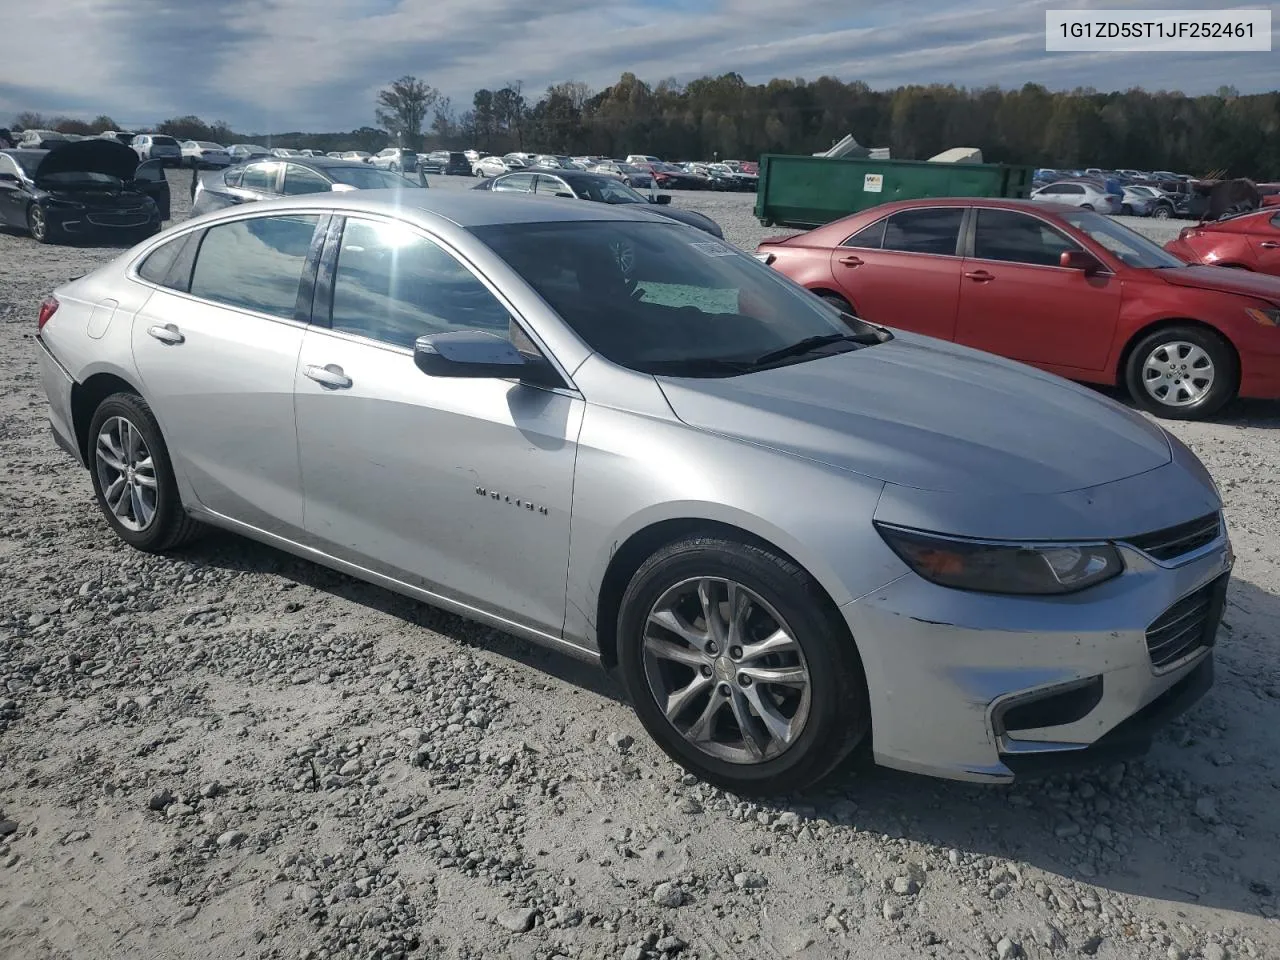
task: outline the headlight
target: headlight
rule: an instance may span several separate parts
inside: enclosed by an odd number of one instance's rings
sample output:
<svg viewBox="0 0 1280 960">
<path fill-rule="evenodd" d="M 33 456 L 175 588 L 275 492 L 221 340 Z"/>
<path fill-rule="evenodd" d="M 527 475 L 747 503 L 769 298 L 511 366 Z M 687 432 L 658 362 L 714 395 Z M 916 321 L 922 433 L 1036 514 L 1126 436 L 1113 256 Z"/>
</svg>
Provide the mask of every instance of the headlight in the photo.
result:
<svg viewBox="0 0 1280 960">
<path fill-rule="evenodd" d="M 1120 554 L 1111 543 L 1049 543 L 997 542 L 950 537 L 876 523 L 876 528 L 884 540 L 913 571 L 933 583 L 958 589 L 998 594 L 1049 595 L 1076 592 L 1119 575 L 1125 567 Z"/>
<path fill-rule="evenodd" d="M 1247 308 L 1245 311 L 1253 321 L 1261 325 L 1273 327 L 1280 326 L 1280 309 L 1273 308 L 1267 309 Z"/>
</svg>

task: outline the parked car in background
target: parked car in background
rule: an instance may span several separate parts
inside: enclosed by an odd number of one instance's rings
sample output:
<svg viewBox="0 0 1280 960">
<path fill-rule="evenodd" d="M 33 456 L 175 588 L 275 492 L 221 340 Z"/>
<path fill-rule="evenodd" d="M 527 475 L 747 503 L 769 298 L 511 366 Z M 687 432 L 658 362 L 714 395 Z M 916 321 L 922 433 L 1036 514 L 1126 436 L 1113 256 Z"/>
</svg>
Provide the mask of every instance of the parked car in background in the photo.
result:
<svg viewBox="0 0 1280 960">
<path fill-rule="evenodd" d="M 233 162 L 233 158 L 226 148 L 214 142 L 188 140 L 181 145 L 183 165 L 196 169 L 204 167 L 224 167 L 229 165 Z"/>
<path fill-rule="evenodd" d="M 1180 179 L 1161 179 L 1153 185 L 1173 204 L 1175 217 L 1200 220 L 1207 215 L 1209 208 L 1209 196 L 1197 189 L 1189 180 Z"/>
<path fill-rule="evenodd" d="M 366 151 L 353 150 L 344 152 L 341 155 L 342 159 L 367 163 L 371 161 L 373 155 Z"/>
<path fill-rule="evenodd" d="M 291 148 L 278 147 L 270 149 L 270 155 L 283 158 L 301 156 L 302 152 L 299 150 Z"/>
<path fill-rule="evenodd" d="M 79 142 L 63 142 L 53 150 L 19 148 L 0 151 L 0 223 L 27 231 L 37 242 L 44 243 L 94 237 L 135 241 L 158 231 L 169 215 L 170 195 L 163 160 L 140 161 L 135 151 L 115 141 L 94 138 Z"/>
<path fill-rule="evenodd" d="M 342 159 L 343 155 L 342 152 L 336 151 L 325 152 L 324 156 L 328 158 L 335 159 Z"/>
<path fill-rule="evenodd" d="M 254 159 L 272 156 L 271 151 L 266 147 L 256 144 L 239 143 L 228 146 L 227 151 L 235 163 L 239 163 Z"/>
<path fill-rule="evenodd" d="M 615 161 L 604 161 L 590 168 L 590 172 L 598 173 L 613 177 L 635 188 L 648 188 L 655 183 L 652 173 L 648 170 L 626 163 L 622 163 Z"/>
<path fill-rule="evenodd" d="M 707 177 L 714 181 L 713 185 L 715 189 L 730 190 L 745 192 L 756 192 L 758 185 L 758 175 L 750 174 L 736 170 L 726 163 L 714 163 L 707 165 Z"/>
<path fill-rule="evenodd" d="M 540 168 L 532 168 L 527 171 L 511 172 L 478 184 L 473 189 L 504 193 L 523 193 L 543 197 L 584 200 L 615 205 L 643 205 L 653 213 L 693 226 L 718 238 L 723 238 L 722 229 L 715 221 L 698 212 L 671 208 L 669 195 L 663 194 L 651 199 L 614 178 L 599 174 L 575 170 Z"/>
<path fill-rule="evenodd" d="M 135 134 L 122 131 L 107 130 L 99 135 L 101 138 L 114 140 L 130 147 Z"/>
<path fill-rule="evenodd" d="M 1280 277 L 1280 212 L 1274 207 L 1263 207 L 1258 210 L 1220 220 L 1183 228 L 1178 237 L 1166 244 L 1164 248 L 1188 263 L 1237 268 Z"/>
<path fill-rule="evenodd" d="M 1134 185 L 1125 184 L 1122 193 L 1121 215 L 1129 216 L 1146 217 L 1150 216 L 1155 202 L 1154 195 L 1143 192 L 1140 188 Z"/>
<path fill-rule="evenodd" d="M 1079 207 L 1085 210 L 1093 210 L 1108 214 L 1120 214 L 1122 207 L 1122 197 L 1108 191 L 1100 184 L 1083 181 L 1058 181 L 1032 191 L 1029 199 L 1035 202 L 1052 203 Z"/>
<path fill-rule="evenodd" d="M 286 196 L 360 189 L 393 189 L 426 187 L 426 183 L 357 161 L 297 157 L 258 159 L 217 172 L 196 176 L 193 181 L 191 211 L 192 217 L 234 205 Z"/>
<path fill-rule="evenodd" d="M 533 157 L 530 166 L 552 169 L 574 170 L 581 169 L 571 157 L 562 155 L 539 154 Z"/>
<path fill-rule="evenodd" d="M 952 341 L 1040 367 L 1064 377 L 1102 385 L 1125 384 L 1137 405 L 1162 417 L 1197 420 L 1213 414 L 1235 396 L 1280 399 L 1280 280 L 1239 271 L 1191 266 L 1111 218 L 1089 211 L 1026 201 L 956 198 L 887 203 L 804 234 L 762 243 L 756 253 L 770 265 L 843 309 L 867 320 Z"/>
<path fill-rule="evenodd" d="M 526 165 L 522 160 L 512 157 L 487 156 L 480 159 L 472 166 L 476 177 L 493 177 L 516 170 L 525 169 Z"/>
<path fill-rule="evenodd" d="M 414 151 L 406 148 L 396 147 L 387 147 L 369 159 L 369 163 L 376 167 L 398 173 L 416 173 L 419 165 L 418 154 Z"/>
<path fill-rule="evenodd" d="M 183 158 L 181 147 L 178 141 L 171 136 L 160 134 L 148 134 L 137 134 L 129 145 L 142 160 L 156 159 L 164 161 L 167 165 L 181 166 Z"/>
<path fill-rule="evenodd" d="M 452 176 L 471 176 L 473 172 L 472 164 L 464 151 L 439 151 L 438 153 L 443 154 L 441 174 Z"/>
<path fill-rule="evenodd" d="M 663 162 L 661 158 L 651 155 L 645 155 L 633 154 L 627 156 L 625 162 L 629 164 L 640 165 L 640 164 L 659 163 Z"/>
<path fill-rule="evenodd" d="M 26 129 L 22 133 L 16 145 L 18 149 L 29 149 L 48 150 L 71 141 L 69 136 L 55 131 L 42 129 Z"/>
<path fill-rule="evenodd" d="M 1144 184 L 1127 184 L 1124 193 L 1125 203 L 1129 204 L 1135 215 L 1148 216 L 1157 219 L 1169 219 L 1176 215 L 1174 202 L 1166 195 L 1155 187 Z M 1136 203 L 1135 201 L 1145 201 L 1145 203 Z"/>
<path fill-rule="evenodd" d="M 1192 452 L 1153 423 L 1096 393 L 1004 360 L 843 316 L 724 243 L 634 209 L 436 190 L 387 197 L 327 194 L 191 222 L 56 290 L 41 308 L 34 340 L 58 443 L 85 467 L 103 521 L 125 545 L 160 554 L 191 540 L 205 522 L 616 670 L 642 725 L 677 764 L 733 794 L 793 794 L 828 776 L 861 745 L 880 763 L 933 775 L 994 782 L 1145 752 L 1154 729 L 1208 691 L 1233 557 L 1215 484 Z M 129 314 L 93 338 L 92 311 L 107 298 Z M 305 296 L 318 276 L 325 296 Z"/>
</svg>

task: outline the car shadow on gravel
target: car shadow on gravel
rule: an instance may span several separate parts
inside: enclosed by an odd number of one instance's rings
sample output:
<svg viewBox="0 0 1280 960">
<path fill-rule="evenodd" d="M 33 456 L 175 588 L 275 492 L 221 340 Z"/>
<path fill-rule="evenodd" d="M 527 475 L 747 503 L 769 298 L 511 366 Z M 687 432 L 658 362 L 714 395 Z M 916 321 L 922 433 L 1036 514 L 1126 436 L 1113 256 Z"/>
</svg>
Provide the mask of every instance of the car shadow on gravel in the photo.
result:
<svg viewBox="0 0 1280 960">
<path fill-rule="evenodd" d="M 810 794 L 757 802 L 760 810 L 825 818 L 850 828 L 956 851 L 964 863 L 987 858 L 1020 862 L 1044 871 L 1048 887 L 1076 884 L 1184 904 L 1227 909 L 1253 917 L 1276 916 L 1280 877 L 1280 806 L 1272 801 L 1280 786 L 1276 742 L 1280 735 L 1280 642 L 1271 624 L 1280 623 L 1280 598 L 1240 578 L 1233 582 L 1225 623 L 1218 639 L 1216 686 L 1206 698 L 1162 732 L 1148 758 L 1090 771 L 1007 786 L 949 782 L 875 767 L 864 757 L 855 757 L 831 779 Z M 627 702 L 619 685 L 598 667 L 238 536 L 217 531 L 182 552 L 189 561 L 243 573 L 274 575 L 485 650 L 616 702 Z"/>
<path fill-rule="evenodd" d="M 240 573 L 272 574 L 431 631 L 468 646 L 479 647 L 616 702 L 627 702 L 620 685 L 599 667 L 565 652 L 548 648 L 315 563 L 227 532 L 214 530 L 182 551 L 186 560 Z"/>
</svg>

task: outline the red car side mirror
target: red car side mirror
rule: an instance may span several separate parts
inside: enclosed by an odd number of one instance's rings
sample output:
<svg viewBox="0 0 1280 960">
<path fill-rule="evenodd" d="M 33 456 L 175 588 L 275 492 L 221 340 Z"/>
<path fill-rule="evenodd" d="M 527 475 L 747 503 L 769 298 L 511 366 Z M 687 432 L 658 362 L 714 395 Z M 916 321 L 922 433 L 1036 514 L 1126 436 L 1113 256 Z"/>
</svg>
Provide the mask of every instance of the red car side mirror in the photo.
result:
<svg viewBox="0 0 1280 960">
<path fill-rule="evenodd" d="M 1101 269 L 1101 265 L 1096 258 L 1084 251 L 1076 250 L 1070 250 L 1061 252 L 1059 263 L 1062 268 L 1082 270 L 1088 276 L 1095 274 Z"/>
</svg>

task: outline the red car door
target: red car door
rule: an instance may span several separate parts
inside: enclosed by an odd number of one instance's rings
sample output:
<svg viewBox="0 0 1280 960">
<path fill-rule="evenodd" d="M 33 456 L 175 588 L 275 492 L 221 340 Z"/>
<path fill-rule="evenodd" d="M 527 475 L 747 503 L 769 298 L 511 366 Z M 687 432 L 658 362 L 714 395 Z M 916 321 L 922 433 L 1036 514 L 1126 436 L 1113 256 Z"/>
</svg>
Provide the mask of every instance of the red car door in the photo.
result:
<svg viewBox="0 0 1280 960">
<path fill-rule="evenodd" d="M 956 251 L 964 210 L 960 207 L 908 208 L 877 221 L 834 248 L 831 258 L 832 275 L 858 315 L 872 322 L 949 340 L 953 340 L 961 279 L 961 260 Z"/>
<path fill-rule="evenodd" d="M 1253 217 L 1254 223 L 1251 227 L 1248 240 L 1255 259 L 1257 272 L 1280 276 L 1280 211 L 1268 217 L 1263 213 Z"/>
<path fill-rule="evenodd" d="M 956 342 L 1069 375 L 1074 371 L 1100 371 L 1106 364 L 1118 319 L 1121 300 L 1121 281 L 1107 269 L 1087 276 L 1085 271 L 1058 265 L 1062 251 L 1083 251 L 1083 247 L 1048 220 L 1011 209 L 976 208 L 972 254 L 964 259 L 956 334 Z"/>
</svg>

